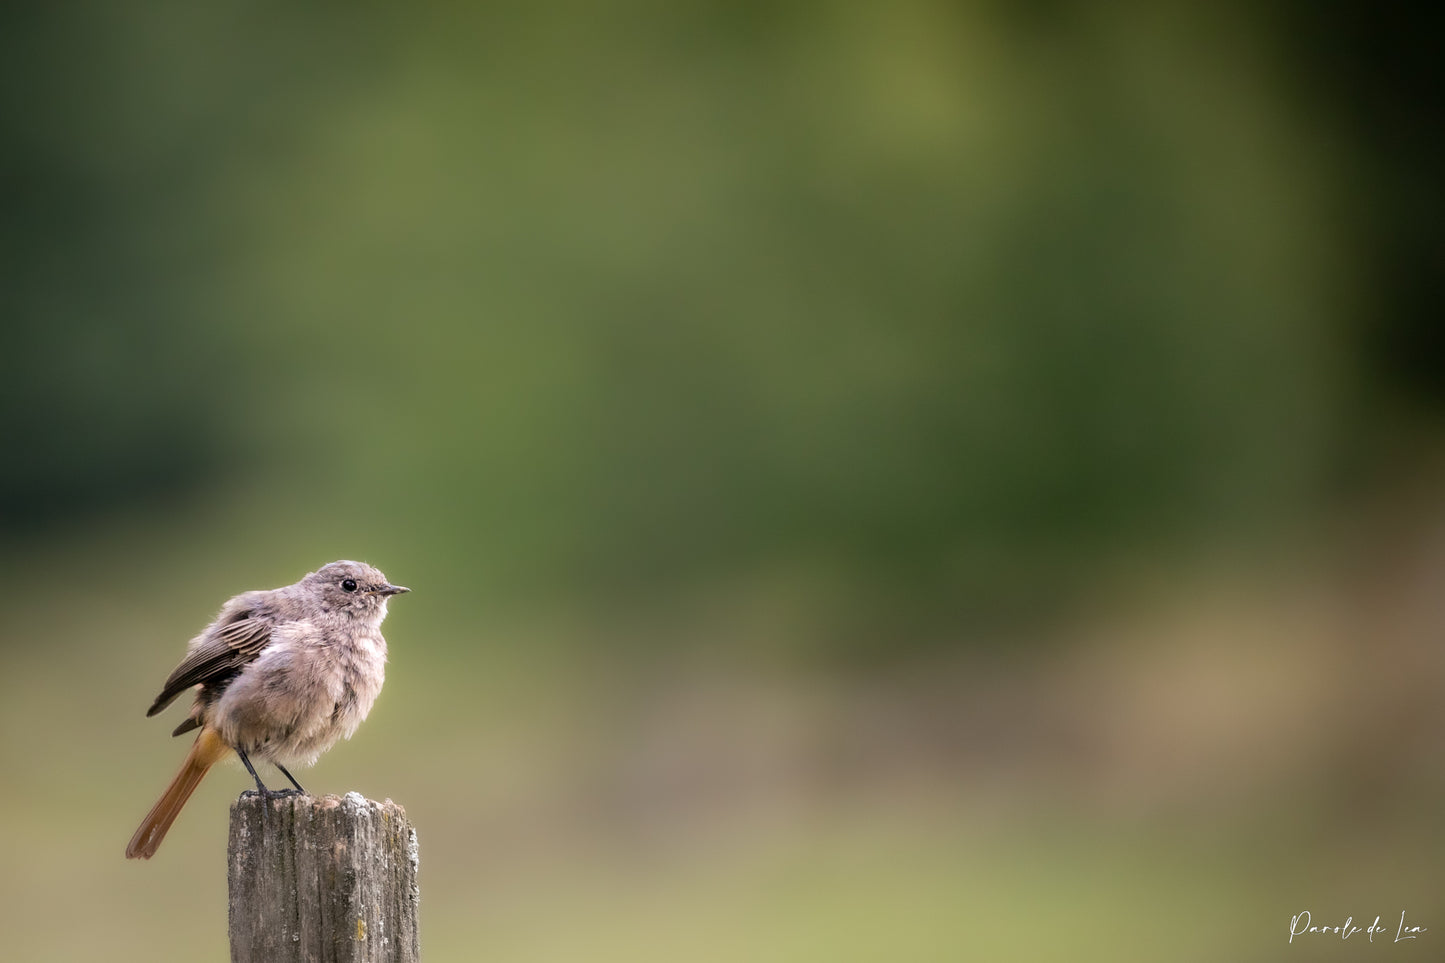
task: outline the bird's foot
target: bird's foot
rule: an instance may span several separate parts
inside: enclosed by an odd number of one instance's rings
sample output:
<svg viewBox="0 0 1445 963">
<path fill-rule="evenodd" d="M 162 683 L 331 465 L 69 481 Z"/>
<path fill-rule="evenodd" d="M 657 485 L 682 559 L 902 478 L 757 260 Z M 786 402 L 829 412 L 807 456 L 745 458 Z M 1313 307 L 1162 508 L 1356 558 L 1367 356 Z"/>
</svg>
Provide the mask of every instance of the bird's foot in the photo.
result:
<svg viewBox="0 0 1445 963">
<path fill-rule="evenodd" d="M 240 794 L 242 798 L 251 797 L 262 797 L 267 799 L 271 799 L 305 795 L 304 793 L 296 789 L 292 789 L 272 790 L 268 788 L 266 789 L 251 789 L 245 790 Z"/>
</svg>

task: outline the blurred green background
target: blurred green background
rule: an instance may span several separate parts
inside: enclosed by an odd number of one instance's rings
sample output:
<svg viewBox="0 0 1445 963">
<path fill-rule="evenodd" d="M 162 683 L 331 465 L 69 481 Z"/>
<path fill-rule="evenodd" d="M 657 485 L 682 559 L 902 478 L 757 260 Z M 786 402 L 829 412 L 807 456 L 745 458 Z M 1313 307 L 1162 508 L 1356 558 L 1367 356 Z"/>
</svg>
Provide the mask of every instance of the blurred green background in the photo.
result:
<svg viewBox="0 0 1445 963">
<path fill-rule="evenodd" d="M 300 779 L 315 792 L 359 791 L 406 805 L 421 835 L 422 945 L 428 961 L 1270 960 L 1438 957 L 1445 934 L 1441 763 L 1445 548 L 1439 174 L 1437 16 L 1308 4 L 578 3 L 16 5 L 1 12 L 4 346 L 0 350 L 0 575 L 8 599 L 0 627 L 0 817 L 10 828 L 0 906 L 10 960 L 223 959 L 225 806 L 249 782 L 238 768 L 211 775 L 152 864 L 123 861 L 124 843 L 185 752 L 144 710 L 193 635 L 231 593 L 286 584 L 333 558 L 365 558 L 415 591 L 392 606 L 388 686 L 363 730 Z M 1301 910 L 1323 923 L 1407 917 L 1431 931 L 1413 944 L 1286 938 Z"/>
</svg>

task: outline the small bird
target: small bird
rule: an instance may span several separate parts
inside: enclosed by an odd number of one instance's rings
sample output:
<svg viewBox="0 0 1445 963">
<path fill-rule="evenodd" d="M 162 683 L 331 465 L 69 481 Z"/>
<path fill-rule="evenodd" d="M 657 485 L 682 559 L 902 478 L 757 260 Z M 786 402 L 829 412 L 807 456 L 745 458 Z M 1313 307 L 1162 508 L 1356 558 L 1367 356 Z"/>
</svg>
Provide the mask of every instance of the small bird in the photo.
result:
<svg viewBox="0 0 1445 963">
<path fill-rule="evenodd" d="M 383 684 L 387 648 L 380 630 L 390 597 L 410 590 L 390 583 L 382 572 L 366 563 L 336 560 L 287 587 L 241 593 L 224 604 L 217 618 L 189 643 L 187 654 L 168 678 L 146 715 L 154 717 L 186 690 L 196 686 L 195 700 L 186 720 L 175 729 L 172 735 L 201 730 L 179 771 L 135 833 L 126 849 L 127 858 L 150 858 L 209 768 L 234 750 L 254 780 L 259 792 L 266 797 L 305 792 L 285 765 L 310 765 L 342 737 L 350 738 L 368 713 Z M 296 788 L 272 792 L 262 783 L 250 759 L 269 760 Z"/>
</svg>

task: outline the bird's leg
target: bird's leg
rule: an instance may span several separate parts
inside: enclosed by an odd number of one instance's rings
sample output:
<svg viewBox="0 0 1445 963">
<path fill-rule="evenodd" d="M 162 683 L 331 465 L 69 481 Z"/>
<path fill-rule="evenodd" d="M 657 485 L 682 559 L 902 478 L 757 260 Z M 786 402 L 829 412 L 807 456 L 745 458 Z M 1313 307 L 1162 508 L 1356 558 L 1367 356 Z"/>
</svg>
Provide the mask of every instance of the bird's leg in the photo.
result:
<svg viewBox="0 0 1445 963">
<path fill-rule="evenodd" d="M 304 792 L 296 782 L 284 768 L 277 766 L 297 788 L 293 790 L 271 790 L 262 782 L 244 750 L 237 746 L 236 751 L 247 770 L 255 781 L 257 788 L 256 793 L 268 799 L 304 794 Z M 248 790 L 242 795 L 251 794 L 252 790 Z"/>
<path fill-rule="evenodd" d="M 268 797 L 272 795 L 271 791 L 266 787 L 257 774 L 244 749 L 237 746 L 235 750 L 243 764 L 255 782 L 257 787 L 256 793 L 263 796 Z M 247 793 L 252 792 L 248 790 Z"/>
<path fill-rule="evenodd" d="M 305 791 L 293 775 L 286 771 L 286 766 L 275 763 L 276 767 L 288 778 L 295 789 L 267 789 L 261 777 L 256 774 L 256 766 L 251 765 L 250 756 L 245 755 L 247 751 L 237 746 L 236 753 L 241 759 L 241 763 L 256 781 L 256 788 L 254 792 L 249 789 L 240 795 L 262 795 L 269 800 L 275 800 L 286 795 L 307 795 Z"/>
<path fill-rule="evenodd" d="M 306 794 L 305 790 L 286 768 L 278 762 L 273 764 L 291 783 L 295 788 L 296 793 L 302 795 Z M 290 793 L 290 790 L 284 790 L 283 793 Z"/>
</svg>

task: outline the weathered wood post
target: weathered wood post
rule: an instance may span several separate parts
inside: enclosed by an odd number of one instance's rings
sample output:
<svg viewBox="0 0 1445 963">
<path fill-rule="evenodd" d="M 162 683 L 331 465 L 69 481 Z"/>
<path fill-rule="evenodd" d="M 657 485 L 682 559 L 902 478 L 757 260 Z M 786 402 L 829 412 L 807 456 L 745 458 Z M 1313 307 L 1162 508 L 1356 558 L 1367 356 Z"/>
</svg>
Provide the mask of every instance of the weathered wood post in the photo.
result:
<svg viewBox="0 0 1445 963">
<path fill-rule="evenodd" d="M 289 796 L 267 800 L 255 794 L 241 797 L 231 807 L 229 845 L 229 929 L 232 963 L 417 963 L 419 956 L 417 921 L 418 840 L 402 808 L 389 800 L 379 804 L 353 792 L 343 797 Z"/>
</svg>

